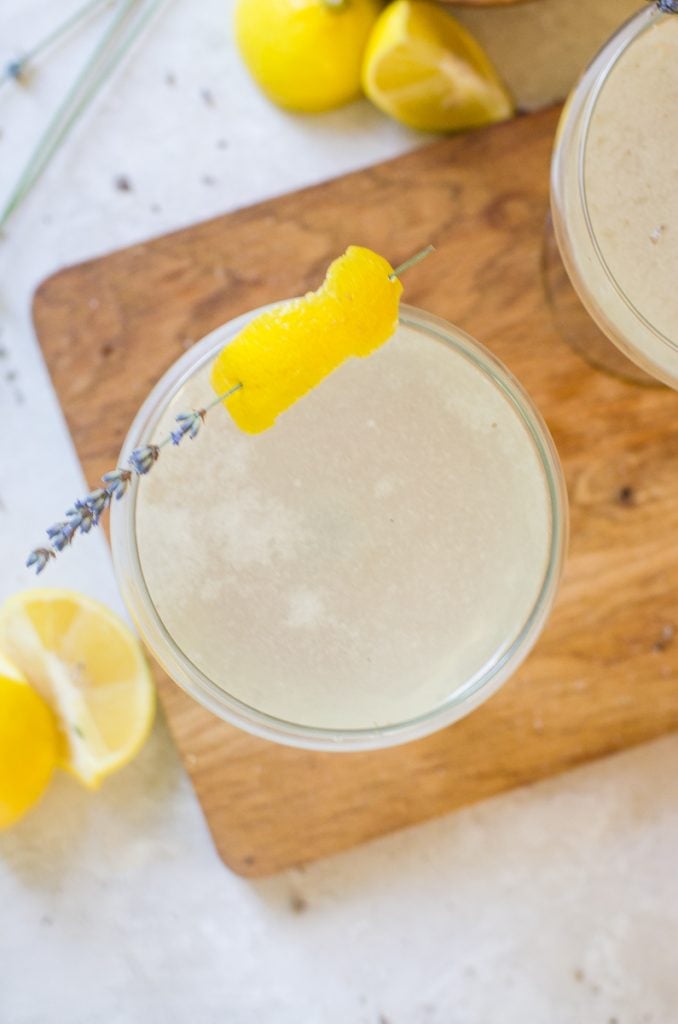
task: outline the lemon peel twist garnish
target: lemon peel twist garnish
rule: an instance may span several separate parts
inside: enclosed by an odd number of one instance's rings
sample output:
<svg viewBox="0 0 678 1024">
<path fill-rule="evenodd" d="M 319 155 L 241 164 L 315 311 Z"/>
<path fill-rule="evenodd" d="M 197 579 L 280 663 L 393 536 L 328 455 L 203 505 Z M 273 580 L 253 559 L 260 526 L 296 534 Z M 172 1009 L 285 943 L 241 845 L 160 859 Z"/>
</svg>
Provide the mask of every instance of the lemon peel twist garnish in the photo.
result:
<svg viewBox="0 0 678 1024">
<path fill-rule="evenodd" d="M 323 283 L 318 290 L 266 310 L 250 322 L 219 354 L 212 367 L 211 382 L 215 392 L 219 395 L 238 384 L 242 384 L 224 403 L 236 424 L 245 432 L 258 433 L 271 427 L 279 415 L 319 383 L 350 356 L 365 357 L 392 337 L 396 327 L 402 286 L 392 267 L 383 257 L 365 247 L 352 246 L 330 265 Z"/>
</svg>

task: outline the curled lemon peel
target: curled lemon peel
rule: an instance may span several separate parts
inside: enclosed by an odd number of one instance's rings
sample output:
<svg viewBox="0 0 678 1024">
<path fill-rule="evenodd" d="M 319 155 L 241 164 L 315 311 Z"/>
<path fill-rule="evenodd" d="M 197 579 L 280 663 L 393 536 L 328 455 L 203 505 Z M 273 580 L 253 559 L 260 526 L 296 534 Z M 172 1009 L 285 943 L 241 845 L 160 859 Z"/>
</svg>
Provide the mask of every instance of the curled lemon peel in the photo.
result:
<svg viewBox="0 0 678 1024">
<path fill-rule="evenodd" d="M 238 385 L 242 386 L 223 402 L 239 428 L 248 433 L 259 433 L 271 427 L 279 415 L 318 384 L 350 356 L 365 357 L 391 338 L 396 328 L 402 285 L 385 259 L 367 248 L 352 246 L 330 265 L 323 283 L 318 290 L 276 306 L 255 317 L 217 356 L 211 371 L 211 385 L 219 395 Z"/>
</svg>

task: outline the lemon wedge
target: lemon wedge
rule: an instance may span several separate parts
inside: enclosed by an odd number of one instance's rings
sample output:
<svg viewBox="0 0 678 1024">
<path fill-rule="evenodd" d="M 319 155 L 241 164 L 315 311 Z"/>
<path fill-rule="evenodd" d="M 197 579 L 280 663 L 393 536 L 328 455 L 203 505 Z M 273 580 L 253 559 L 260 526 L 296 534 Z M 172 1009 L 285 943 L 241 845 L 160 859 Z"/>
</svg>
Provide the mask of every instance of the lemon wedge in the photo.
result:
<svg viewBox="0 0 678 1024">
<path fill-rule="evenodd" d="M 56 722 L 48 706 L 29 685 L 19 669 L 0 654 L 0 829 L 12 825 L 34 805 L 46 788 L 57 762 L 58 744 Z"/>
<path fill-rule="evenodd" d="M 150 673 L 138 641 L 127 627 L 105 606 L 78 593 L 53 589 L 33 589 L 16 594 L 0 607 L 0 647 L 50 706 L 57 720 L 60 736 L 60 764 L 90 788 L 96 788 L 103 778 L 130 761 L 145 741 L 153 721 L 155 701 Z"/>
<path fill-rule="evenodd" d="M 395 0 L 381 14 L 372 32 L 364 56 L 362 79 L 365 93 L 379 109 L 412 128 L 434 132 L 448 132 L 508 119 L 514 112 L 512 100 L 482 48 L 458 22 L 438 6 L 425 0 Z"/>
</svg>

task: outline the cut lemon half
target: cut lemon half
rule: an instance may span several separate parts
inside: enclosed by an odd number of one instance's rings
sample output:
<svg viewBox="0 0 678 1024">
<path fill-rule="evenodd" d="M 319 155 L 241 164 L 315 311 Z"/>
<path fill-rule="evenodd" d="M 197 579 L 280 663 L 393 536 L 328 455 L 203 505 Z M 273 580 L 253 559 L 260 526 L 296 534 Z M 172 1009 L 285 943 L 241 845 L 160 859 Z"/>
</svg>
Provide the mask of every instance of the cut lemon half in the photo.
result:
<svg viewBox="0 0 678 1024">
<path fill-rule="evenodd" d="M 379 109 L 410 127 L 424 131 L 447 132 L 504 120 L 514 114 L 513 102 L 483 49 L 459 23 L 438 6 L 425 0 L 395 0 L 381 14 L 370 37 L 363 61 L 363 87 L 366 94 Z"/>
<path fill-rule="evenodd" d="M 56 716 L 60 733 L 60 763 L 88 787 L 95 788 L 104 777 L 129 762 L 143 745 L 152 725 L 155 703 L 153 683 L 139 643 L 127 626 L 102 604 L 75 592 L 52 589 L 34 589 L 17 594 L 0 607 L 0 647 L 47 702 Z"/>
</svg>

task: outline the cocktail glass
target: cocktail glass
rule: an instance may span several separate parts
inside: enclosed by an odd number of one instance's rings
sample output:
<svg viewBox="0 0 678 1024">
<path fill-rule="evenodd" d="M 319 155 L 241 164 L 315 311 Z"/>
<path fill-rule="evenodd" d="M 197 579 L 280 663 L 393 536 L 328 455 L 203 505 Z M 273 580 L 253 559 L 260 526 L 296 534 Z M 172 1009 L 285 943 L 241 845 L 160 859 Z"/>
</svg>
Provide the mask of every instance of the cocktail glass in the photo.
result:
<svg viewBox="0 0 678 1024">
<path fill-rule="evenodd" d="M 577 304 L 572 302 L 548 237 L 545 262 L 547 285 L 561 332 L 596 365 L 643 383 L 660 381 L 678 387 L 678 144 L 678 16 L 678 2 L 663 0 L 646 7 L 625 24 L 597 55 L 568 99 L 559 125 L 552 165 L 552 220 L 558 247 L 570 280 L 593 322 L 585 321 Z"/>
<path fill-rule="evenodd" d="M 561 571 L 567 535 L 566 493 L 557 454 L 543 421 L 522 387 L 493 356 L 460 330 L 429 314 L 404 306 L 395 336 L 367 359 L 351 359 L 280 417 L 274 427 L 258 435 L 241 434 L 221 405 L 213 410 L 196 438 L 164 451 L 150 474 L 137 482 L 126 501 L 113 504 L 111 526 L 114 563 L 125 600 L 149 649 L 173 679 L 213 713 L 255 734 L 295 746 L 325 750 L 375 749 L 418 738 L 451 723 L 479 705 L 515 671 L 537 639 L 553 601 Z M 241 330 L 254 312 L 222 326 L 188 351 L 163 377 L 142 406 L 125 442 L 121 466 L 134 448 L 166 436 L 179 412 L 199 408 L 212 398 L 208 373 L 215 354 Z"/>
</svg>

